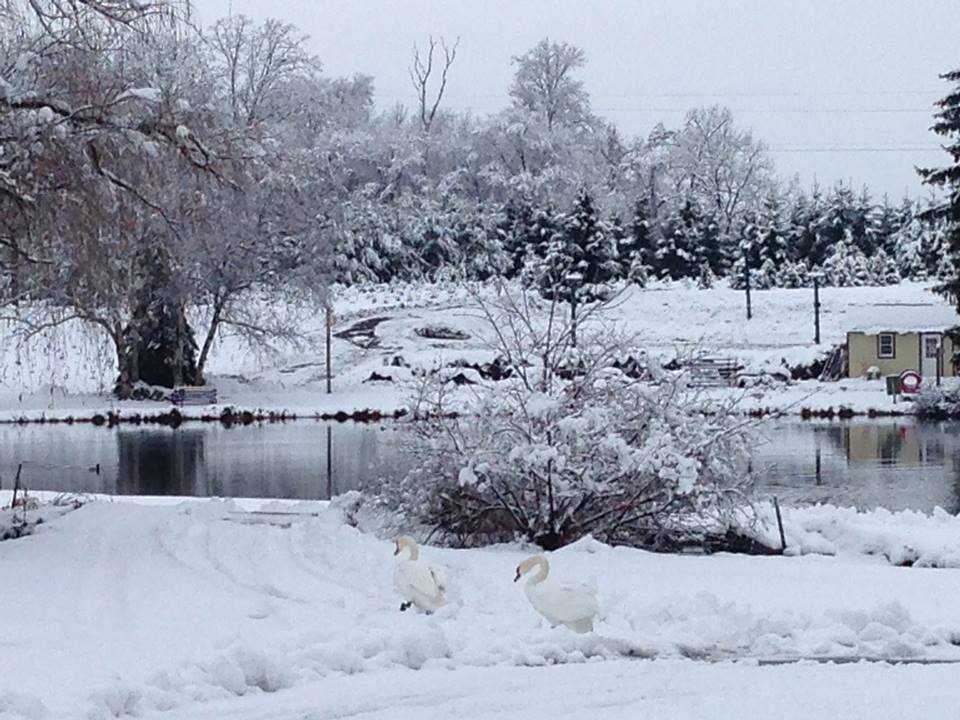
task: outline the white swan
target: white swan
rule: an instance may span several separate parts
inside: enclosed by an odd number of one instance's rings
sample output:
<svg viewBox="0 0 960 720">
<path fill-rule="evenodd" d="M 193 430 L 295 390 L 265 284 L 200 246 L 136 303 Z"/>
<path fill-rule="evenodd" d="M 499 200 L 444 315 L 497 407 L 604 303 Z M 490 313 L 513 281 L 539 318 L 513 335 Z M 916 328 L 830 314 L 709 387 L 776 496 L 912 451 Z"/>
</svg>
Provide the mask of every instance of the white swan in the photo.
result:
<svg viewBox="0 0 960 720">
<path fill-rule="evenodd" d="M 539 571 L 526 582 L 524 590 L 529 601 L 537 611 L 554 626 L 561 624 L 580 634 L 593 631 L 593 621 L 598 612 L 596 589 L 593 585 L 574 581 L 548 579 L 549 571 L 549 563 L 544 555 L 536 555 L 528 558 L 517 567 L 515 582 L 535 567 L 539 566 Z"/>
<path fill-rule="evenodd" d="M 394 585 L 404 601 L 400 607 L 401 612 L 413 606 L 427 613 L 433 612 L 444 605 L 444 594 L 446 590 L 446 573 L 443 567 L 429 564 L 419 559 L 419 549 L 415 540 L 407 535 L 396 538 L 394 555 L 399 555 L 404 549 L 408 550 L 408 558 L 398 558 L 394 573 Z"/>
</svg>

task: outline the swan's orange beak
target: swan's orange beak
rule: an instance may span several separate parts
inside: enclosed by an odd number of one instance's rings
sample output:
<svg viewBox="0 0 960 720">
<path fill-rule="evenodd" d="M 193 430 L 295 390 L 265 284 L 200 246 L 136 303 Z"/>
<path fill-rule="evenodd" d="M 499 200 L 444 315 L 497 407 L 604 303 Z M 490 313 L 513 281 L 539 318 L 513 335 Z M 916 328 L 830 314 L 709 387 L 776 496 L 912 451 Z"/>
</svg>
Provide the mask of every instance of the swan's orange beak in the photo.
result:
<svg viewBox="0 0 960 720">
<path fill-rule="evenodd" d="M 515 574 L 514 582 L 518 582 L 521 578 L 521 574 L 519 566 L 516 571 L 516 576 Z"/>
</svg>

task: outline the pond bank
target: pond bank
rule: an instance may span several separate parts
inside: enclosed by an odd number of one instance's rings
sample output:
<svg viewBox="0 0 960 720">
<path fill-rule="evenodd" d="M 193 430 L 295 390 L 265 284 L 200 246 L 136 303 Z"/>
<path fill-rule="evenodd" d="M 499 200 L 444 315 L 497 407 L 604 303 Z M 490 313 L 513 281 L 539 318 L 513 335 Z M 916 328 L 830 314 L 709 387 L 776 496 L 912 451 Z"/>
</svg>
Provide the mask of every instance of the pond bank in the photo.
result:
<svg viewBox="0 0 960 720">
<path fill-rule="evenodd" d="M 152 424 L 175 427 L 188 422 L 220 423 L 228 426 L 303 420 L 374 422 L 404 416 L 409 405 L 412 389 L 402 383 L 376 381 L 345 388 L 337 388 L 331 395 L 314 386 L 256 390 L 248 387 L 239 388 L 235 378 L 222 382 L 213 381 L 222 401 L 216 405 L 177 407 L 162 401 L 138 400 L 119 401 L 109 395 L 50 393 L 17 398 L 0 396 L 0 424 L 34 424 L 83 423 L 111 427 L 123 424 L 139 425 Z M 709 400 L 734 399 L 736 411 L 757 419 L 784 416 L 806 419 L 837 419 L 903 417 L 917 415 L 916 403 L 906 401 L 892 402 L 879 382 L 854 379 L 835 382 L 800 381 L 760 388 L 708 388 L 701 391 Z M 453 398 L 460 392 L 460 402 L 451 402 L 452 407 L 465 407 L 469 399 L 470 386 L 450 388 Z"/>
</svg>

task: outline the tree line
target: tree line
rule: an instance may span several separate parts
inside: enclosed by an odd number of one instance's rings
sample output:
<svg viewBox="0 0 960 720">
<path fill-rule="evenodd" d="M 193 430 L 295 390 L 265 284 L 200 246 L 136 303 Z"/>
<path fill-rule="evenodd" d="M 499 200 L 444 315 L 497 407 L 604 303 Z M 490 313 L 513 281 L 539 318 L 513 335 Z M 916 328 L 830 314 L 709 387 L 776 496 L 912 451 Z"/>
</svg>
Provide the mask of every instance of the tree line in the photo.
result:
<svg viewBox="0 0 960 720">
<path fill-rule="evenodd" d="M 721 107 L 694 108 L 675 129 L 658 125 L 644 138 L 627 138 L 594 111 L 578 73 L 588 61 L 581 49 L 548 38 L 515 57 L 507 108 L 484 117 L 446 107 L 446 93 L 457 77 L 458 41 L 429 38 L 411 50 L 411 103 L 378 110 L 370 76 L 327 77 L 302 32 L 289 23 L 233 16 L 199 29 L 187 0 L 127 3 L 110 0 L 9 0 L 0 7 L 0 310 L 26 337 L 74 319 L 88 323 L 107 335 L 116 351 L 119 394 L 129 395 L 138 382 L 201 382 L 213 346 L 222 332 L 236 332 L 255 345 L 299 338 L 299 318 L 283 309 L 321 305 L 331 284 L 464 277 L 519 276 L 548 291 L 563 282 L 598 288 L 610 280 L 691 279 L 706 287 L 723 277 L 760 287 L 805 285 L 816 272 L 828 283 L 851 285 L 945 276 L 951 269 L 943 262 L 946 221 L 908 198 L 896 206 L 845 186 L 805 189 L 778 177 L 766 146 Z"/>
</svg>

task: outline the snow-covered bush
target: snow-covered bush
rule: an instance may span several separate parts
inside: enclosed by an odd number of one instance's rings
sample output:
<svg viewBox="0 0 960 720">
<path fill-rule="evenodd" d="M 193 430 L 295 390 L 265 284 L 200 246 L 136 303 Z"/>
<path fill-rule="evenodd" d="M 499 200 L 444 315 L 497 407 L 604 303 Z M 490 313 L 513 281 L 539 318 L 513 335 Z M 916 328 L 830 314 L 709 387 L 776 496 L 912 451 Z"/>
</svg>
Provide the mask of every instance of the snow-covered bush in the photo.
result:
<svg viewBox="0 0 960 720">
<path fill-rule="evenodd" d="M 514 371 L 507 380 L 474 387 L 469 412 L 454 416 L 449 398 L 452 391 L 440 374 L 424 377 L 407 430 L 406 450 L 415 458 L 416 468 L 404 480 L 384 486 L 382 499 L 414 521 L 431 526 L 448 543 L 468 545 L 522 538 L 553 549 L 590 533 L 602 541 L 661 547 L 707 534 L 725 534 L 734 519 L 742 525 L 745 454 L 750 423 L 735 413 L 731 401 L 711 401 L 687 388 L 683 373 L 656 385 L 632 379 L 613 366 L 620 355 L 638 353 L 601 320 L 602 305 L 579 319 L 579 345 L 574 347 L 563 304 L 541 302 L 532 295 L 503 288 L 496 301 L 477 300 L 494 336 L 496 349 Z"/>
<path fill-rule="evenodd" d="M 914 401 L 917 416 L 922 419 L 940 420 L 950 418 L 960 418 L 960 388 L 954 384 L 939 386 L 922 385 L 919 393 L 915 396 Z"/>
</svg>

